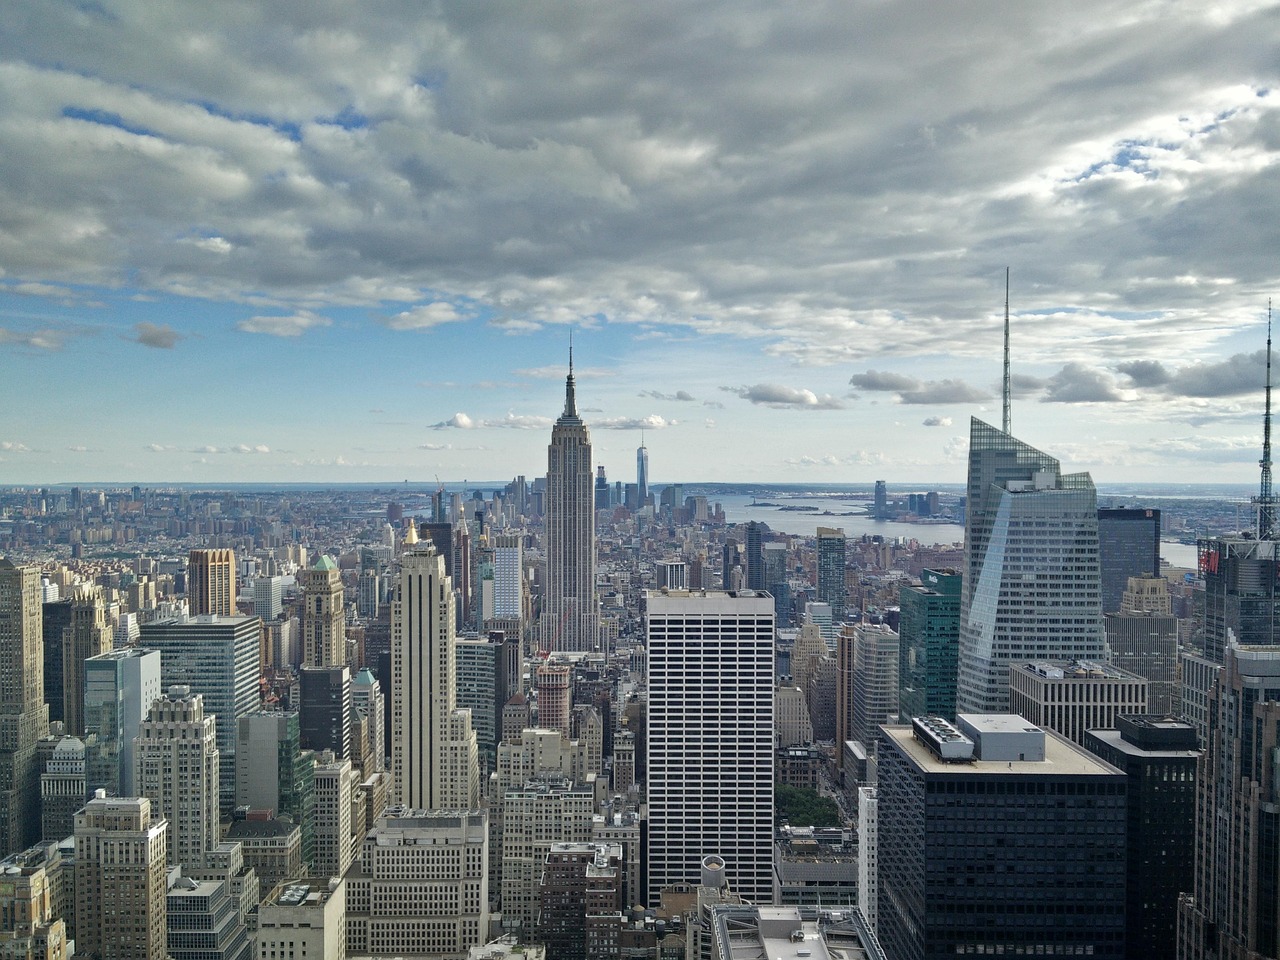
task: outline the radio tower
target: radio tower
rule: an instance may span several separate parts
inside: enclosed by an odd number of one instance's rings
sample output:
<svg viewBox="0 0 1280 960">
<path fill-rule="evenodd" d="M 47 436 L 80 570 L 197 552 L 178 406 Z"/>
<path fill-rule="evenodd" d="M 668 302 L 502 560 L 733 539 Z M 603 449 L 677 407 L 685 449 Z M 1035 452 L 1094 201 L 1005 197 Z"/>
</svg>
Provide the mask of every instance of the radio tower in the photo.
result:
<svg viewBox="0 0 1280 960">
<path fill-rule="evenodd" d="M 1010 331 L 1009 318 L 1009 268 L 1006 266 L 1006 293 L 1004 323 L 1003 381 L 1003 407 L 1002 430 L 1008 436 L 1011 432 L 1011 421 L 1010 402 L 1011 392 L 1009 335 Z"/>
<path fill-rule="evenodd" d="M 1263 456 L 1259 462 L 1261 470 L 1261 480 L 1260 493 L 1256 500 L 1258 511 L 1258 541 L 1272 540 L 1275 536 L 1276 504 L 1272 488 L 1271 427 L 1271 302 L 1269 298 L 1268 305 L 1268 328 L 1266 366 L 1266 379 Z"/>
</svg>

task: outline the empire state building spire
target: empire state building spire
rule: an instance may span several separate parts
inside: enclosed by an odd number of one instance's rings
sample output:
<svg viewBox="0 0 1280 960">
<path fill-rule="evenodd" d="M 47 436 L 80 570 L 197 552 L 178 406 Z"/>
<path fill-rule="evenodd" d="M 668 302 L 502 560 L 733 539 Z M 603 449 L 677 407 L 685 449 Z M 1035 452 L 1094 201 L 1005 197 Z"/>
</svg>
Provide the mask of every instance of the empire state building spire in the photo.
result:
<svg viewBox="0 0 1280 960">
<path fill-rule="evenodd" d="M 573 372 L 572 338 L 570 339 L 569 358 L 569 368 L 566 380 L 566 395 L 564 412 L 561 419 L 578 419 L 575 394 L 575 382 Z"/>
</svg>

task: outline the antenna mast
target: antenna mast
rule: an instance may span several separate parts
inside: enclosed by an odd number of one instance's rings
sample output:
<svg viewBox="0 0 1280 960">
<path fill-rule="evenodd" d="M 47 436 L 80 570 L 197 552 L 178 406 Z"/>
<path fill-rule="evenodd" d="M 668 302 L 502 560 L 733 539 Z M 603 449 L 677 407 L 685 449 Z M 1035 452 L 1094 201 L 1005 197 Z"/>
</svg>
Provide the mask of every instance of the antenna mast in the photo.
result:
<svg viewBox="0 0 1280 960">
<path fill-rule="evenodd" d="M 1011 392 L 1010 359 L 1009 280 L 1009 268 L 1006 266 L 1006 290 L 1004 324 L 1003 364 L 1003 387 L 1002 391 L 1003 407 L 1002 430 L 1007 435 L 1011 433 L 1011 417 L 1010 404 Z"/>
<path fill-rule="evenodd" d="M 1275 535 L 1276 505 L 1272 487 L 1271 428 L 1271 358 L 1272 348 L 1271 325 L 1271 302 L 1269 298 L 1268 305 L 1268 313 L 1264 431 L 1263 454 L 1259 464 L 1261 468 L 1261 485 L 1258 500 L 1258 540 L 1272 540 Z"/>
</svg>

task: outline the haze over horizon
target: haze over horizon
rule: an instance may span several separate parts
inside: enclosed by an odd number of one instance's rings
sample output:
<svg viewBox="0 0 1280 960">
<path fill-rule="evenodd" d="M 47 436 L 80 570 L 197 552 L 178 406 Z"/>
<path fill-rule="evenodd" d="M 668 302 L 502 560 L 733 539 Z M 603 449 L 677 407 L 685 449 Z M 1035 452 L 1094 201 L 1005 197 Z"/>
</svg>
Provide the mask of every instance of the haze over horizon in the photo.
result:
<svg viewBox="0 0 1280 960">
<path fill-rule="evenodd" d="M 0 372 L 0 485 L 114 477 L 135 482 L 393 482 L 402 478 L 538 475 L 562 397 L 571 327 L 579 408 L 611 480 L 632 478 L 642 428 L 656 476 L 727 476 L 743 482 L 963 481 L 970 414 L 998 425 L 1005 266 L 1011 268 L 1015 435 L 1097 481 L 1253 483 L 1261 445 L 1267 303 L 1277 284 L 1280 14 L 1272 3 L 857 4 L 381 4 L 18 0 L 0 25 Z"/>
</svg>

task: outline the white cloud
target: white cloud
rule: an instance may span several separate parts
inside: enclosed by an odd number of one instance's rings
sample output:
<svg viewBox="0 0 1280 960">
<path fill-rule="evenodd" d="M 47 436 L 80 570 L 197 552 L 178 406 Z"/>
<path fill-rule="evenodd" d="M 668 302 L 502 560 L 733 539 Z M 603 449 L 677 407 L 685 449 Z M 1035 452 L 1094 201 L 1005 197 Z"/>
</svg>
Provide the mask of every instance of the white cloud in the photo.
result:
<svg viewBox="0 0 1280 960">
<path fill-rule="evenodd" d="M 825 394 L 820 396 L 807 389 L 800 389 L 778 384 L 763 383 L 750 386 L 738 387 L 721 387 L 721 389 L 734 394 L 753 403 L 781 409 L 785 408 L 823 410 L 841 409 L 843 405 L 837 398 Z"/>
<path fill-rule="evenodd" d="M 331 326 L 332 320 L 307 311 L 300 311 L 289 316 L 256 316 L 237 322 L 236 328 L 244 332 L 258 334 L 265 334 L 278 337 L 296 337 L 313 328 Z"/>
<path fill-rule="evenodd" d="M 382 321 L 390 329 L 399 331 L 429 329 L 438 325 L 460 321 L 465 318 L 454 305 L 446 302 L 435 302 L 430 304 L 419 306 L 392 316 Z"/>
</svg>

